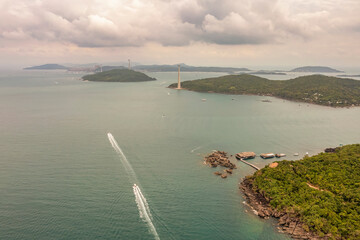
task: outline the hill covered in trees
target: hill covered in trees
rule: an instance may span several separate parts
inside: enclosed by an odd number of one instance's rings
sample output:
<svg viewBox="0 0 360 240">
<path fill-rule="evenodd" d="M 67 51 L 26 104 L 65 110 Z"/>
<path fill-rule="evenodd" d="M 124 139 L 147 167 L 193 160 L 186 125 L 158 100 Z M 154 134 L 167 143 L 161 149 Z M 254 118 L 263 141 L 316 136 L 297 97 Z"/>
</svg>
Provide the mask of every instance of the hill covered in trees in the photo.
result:
<svg viewBox="0 0 360 240">
<path fill-rule="evenodd" d="M 360 81 L 326 76 L 322 75 L 318 75 L 304 76 L 289 80 L 270 80 L 256 76 L 245 74 L 240 75 L 229 75 L 220 77 L 186 81 L 182 82 L 182 88 L 193 91 L 204 92 L 211 92 L 229 94 L 240 94 L 263 95 L 272 96 L 294 101 L 298 101 L 336 107 L 356 106 L 360 106 Z M 176 88 L 178 84 L 174 83 L 168 87 L 172 88 Z"/>
<path fill-rule="evenodd" d="M 279 225 L 294 225 L 289 234 L 295 231 L 296 226 L 306 232 L 312 232 L 321 237 L 328 237 L 325 239 L 360 239 L 360 144 L 355 144 L 346 146 L 336 149 L 335 153 L 323 153 L 297 161 L 279 161 L 277 167 L 274 163 L 258 171 L 254 175 L 246 177 L 242 184 L 245 190 L 250 190 L 256 195 L 258 200 L 262 202 L 265 207 L 268 204 L 269 209 L 265 211 L 268 216 L 275 216 L 280 218 Z"/>
<path fill-rule="evenodd" d="M 152 78 L 143 73 L 127 69 L 111 69 L 113 70 L 105 71 L 85 76 L 84 75 L 83 80 L 93 81 L 110 82 L 134 82 L 153 81 L 157 79 L 153 78 Z"/>
</svg>

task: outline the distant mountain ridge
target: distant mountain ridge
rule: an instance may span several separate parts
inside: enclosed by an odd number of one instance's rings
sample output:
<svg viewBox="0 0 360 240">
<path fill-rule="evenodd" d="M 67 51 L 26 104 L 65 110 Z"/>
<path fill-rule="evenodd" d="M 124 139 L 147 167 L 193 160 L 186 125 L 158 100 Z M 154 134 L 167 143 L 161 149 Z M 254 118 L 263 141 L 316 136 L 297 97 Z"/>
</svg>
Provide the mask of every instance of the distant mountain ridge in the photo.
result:
<svg viewBox="0 0 360 240">
<path fill-rule="evenodd" d="M 243 71 L 250 71 L 249 69 L 245 68 L 224 67 L 199 67 L 191 66 L 184 64 L 179 64 L 182 72 L 224 72 L 231 73 Z M 175 65 L 138 65 L 133 67 L 134 69 L 143 71 L 158 72 L 174 72 L 178 71 L 178 64 L 173 64 Z"/>
<path fill-rule="evenodd" d="M 45 64 L 43 65 L 35 66 L 24 68 L 24 70 L 64 70 L 68 69 L 68 68 L 62 65 L 56 64 Z"/>
<path fill-rule="evenodd" d="M 335 73 L 344 72 L 329 67 L 321 66 L 306 66 L 302 67 L 299 67 L 292 70 L 289 72 L 306 72 L 323 73 Z"/>
</svg>

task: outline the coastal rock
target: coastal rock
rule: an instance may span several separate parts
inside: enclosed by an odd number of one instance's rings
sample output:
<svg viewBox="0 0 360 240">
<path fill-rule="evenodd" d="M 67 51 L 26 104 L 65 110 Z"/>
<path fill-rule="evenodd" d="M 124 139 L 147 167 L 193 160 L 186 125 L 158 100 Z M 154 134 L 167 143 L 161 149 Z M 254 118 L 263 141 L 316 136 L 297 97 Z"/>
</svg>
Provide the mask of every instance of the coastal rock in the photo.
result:
<svg viewBox="0 0 360 240">
<path fill-rule="evenodd" d="M 256 214 L 260 217 L 266 219 L 271 217 L 278 218 L 278 223 L 280 227 L 280 231 L 289 234 L 292 238 L 296 239 L 319 240 L 326 240 L 331 239 L 331 236 L 320 237 L 312 232 L 308 232 L 302 227 L 302 223 L 298 217 L 295 213 L 288 213 L 284 212 L 274 209 L 270 206 L 270 200 L 265 197 L 260 193 L 253 190 L 252 179 L 246 178 L 240 183 L 240 188 L 242 191 L 246 200 L 253 209 Z"/>
<path fill-rule="evenodd" d="M 227 174 L 225 173 L 221 175 L 221 178 L 227 178 Z"/>
<path fill-rule="evenodd" d="M 230 174 L 232 173 L 232 169 L 236 169 L 236 165 L 231 162 L 228 157 L 226 152 L 222 151 L 216 151 L 212 153 L 206 156 L 205 155 L 204 161 L 212 167 L 218 167 L 219 165 L 223 167 L 228 168 L 226 171 Z"/>
<path fill-rule="evenodd" d="M 326 153 L 334 153 L 335 152 L 340 148 L 338 147 L 334 148 L 327 148 L 323 151 Z"/>
</svg>

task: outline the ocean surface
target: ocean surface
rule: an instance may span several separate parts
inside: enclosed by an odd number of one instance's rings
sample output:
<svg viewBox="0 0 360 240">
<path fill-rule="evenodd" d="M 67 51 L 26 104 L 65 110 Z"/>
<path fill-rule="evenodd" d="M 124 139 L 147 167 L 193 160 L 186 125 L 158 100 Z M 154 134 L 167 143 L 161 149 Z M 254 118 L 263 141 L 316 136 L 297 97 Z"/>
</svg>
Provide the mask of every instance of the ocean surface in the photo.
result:
<svg viewBox="0 0 360 240">
<path fill-rule="evenodd" d="M 177 73 L 148 73 L 158 81 L 138 83 L 112 83 L 84 82 L 80 80 L 81 75 L 60 71 L 1 71 L 0 79 L 0 239 L 197 239 L 230 239 L 253 240 L 257 239 L 284 240 L 290 237 L 277 232 L 275 220 L 260 220 L 245 203 L 237 184 L 242 178 L 254 172 L 252 168 L 239 162 L 233 175 L 224 180 L 212 174 L 215 170 L 203 164 L 203 156 L 213 150 L 223 150 L 233 154 L 243 151 L 286 153 L 289 160 L 299 159 L 307 152 L 311 155 L 321 152 L 324 148 L 360 142 L 360 108 L 339 109 L 287 101 L 278 98 L 255 96 L 238 96 L 181 91 L 166 88 L 169 84 L 177 81 Z M 223 75 L 220 73 L 181 73 L 182 80 L 195 79 Z M 250 161 L 261 168 L 275 160 L 263 160 L 258 157 Z M 294 75 L 282 76 L 263 76 L 275 79 L 287 79 Z M 272 102 L 261 102 L 267 98 Z M 298 158 L 292 155 L 299 152 Z"/>
</svg>

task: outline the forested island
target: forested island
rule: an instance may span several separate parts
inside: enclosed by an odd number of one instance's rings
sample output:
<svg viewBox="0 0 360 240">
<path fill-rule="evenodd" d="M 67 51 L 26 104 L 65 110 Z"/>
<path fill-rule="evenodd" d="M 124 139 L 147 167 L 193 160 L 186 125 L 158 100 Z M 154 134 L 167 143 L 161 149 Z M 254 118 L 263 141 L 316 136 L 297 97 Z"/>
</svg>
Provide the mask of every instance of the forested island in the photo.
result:
<svg viewBox="0 0 360 240">
<path fill-rule="evenodd" d="M 320 154 L 297 161 L 283 161 L 275 162 L 256 172 L 251 176 L 247 176 L 240 185 L 250 205 L 257 211 L 258 215 L 267 218 L 271 216 L 278 218 L 281 229 L 296 238 L 311 239 L 318 237 L 325 239 L 360 239 L 360 143 L 337 148 L 334 152 Z"/>
<path fill-rule="evenodd" d="M 239 94 L 262 95 L 278 97 L 284 99 L 304 102 L 328 106 L 337 107 L 360 106 L 360 81 L 348 79 L 318 75 L 304 76 L 289 80 L 269 80 L 261 77 L 245 74 L 240 75 L 229 75 L 220 77 L 186 81 L 182 82 L 182 88 L 193 91 L 204 92 L 210 92 L 228 94 Z M 169 88 L 176 88 L 178 84 L 171 84 Z"/>
<path fill-rule="evenodd" d="M 101 72 L 84 76 L 83 80 L 93 81 L 108 82 L 134 82 L 153 81 L 157 79 L 153 78 L 152 78 L 143 73 L 127 69 L 111 69 L 113 70 L 105 71 Z"/>
</svg>

